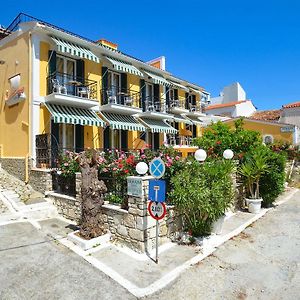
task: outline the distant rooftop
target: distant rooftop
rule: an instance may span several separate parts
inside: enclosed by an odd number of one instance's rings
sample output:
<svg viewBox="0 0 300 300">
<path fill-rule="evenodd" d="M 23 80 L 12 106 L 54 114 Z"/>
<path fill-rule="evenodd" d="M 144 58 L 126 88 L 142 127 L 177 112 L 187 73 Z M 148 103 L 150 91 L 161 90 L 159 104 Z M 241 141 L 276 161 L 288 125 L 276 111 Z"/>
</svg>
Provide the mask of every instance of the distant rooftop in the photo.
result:
<svg viewBox="0 0 300 300">
<path fill-rule="evenodd" d="M 282 110 L 265 110 L 263 111 L 257 111 L 249 117 L 252 119 L 255 120 L 275 121 L 278 121 L 280 117 L 281 111 Z"/>
<path fill-rule="evenodd" d="M 284 108 L 289 108 L 300 107 L 300 102 L 296 102 L 292 103 L 285 105 L 281 106 Z"/>
<path fill-rule="evenodd" d="M 210 110 L 215 109 L 229 107 L 236 106 L 236 105 L 250 101 L 251 100 L 244 100 L 242 101 L 237 101 L 226 103 L 217 104 L 213 105 L 210 105 L 206 107 L 206 110 Z"/>
</svg>

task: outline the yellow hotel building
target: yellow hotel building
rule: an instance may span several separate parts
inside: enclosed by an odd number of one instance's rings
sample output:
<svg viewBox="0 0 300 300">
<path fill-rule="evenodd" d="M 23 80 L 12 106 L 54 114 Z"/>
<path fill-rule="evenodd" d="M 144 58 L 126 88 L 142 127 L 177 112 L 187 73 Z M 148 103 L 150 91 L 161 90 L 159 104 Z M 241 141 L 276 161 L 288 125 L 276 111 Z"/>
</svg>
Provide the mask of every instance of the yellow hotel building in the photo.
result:
<svg viewBox="0 0 300 300">
<path fill-rule="evenodd" d="M 86 148 L 131 150 L 146 147 L 157 149 L 163 144 L 187 148 L 192 138 L 201 135 L 201 123 L 200 119 L 202 104 L 209 101 L 209 94 L 201 86 L 188 82 L 173 75 L 165 70 L 163 57 L 147 63 L 119 51 L 116 45 L 104 40 L 95 42 L 45 22 L 24 14 L 19 14 L 7 29 L 0 29 L 0 91 L 1 95 L 0 112 L 0 157 L 2 166 L 21 178 L 25 179 L 29 168 L 41 168 L 54 166 L 58 153 L 65 150 L 80 151 Z"/>
</svg>

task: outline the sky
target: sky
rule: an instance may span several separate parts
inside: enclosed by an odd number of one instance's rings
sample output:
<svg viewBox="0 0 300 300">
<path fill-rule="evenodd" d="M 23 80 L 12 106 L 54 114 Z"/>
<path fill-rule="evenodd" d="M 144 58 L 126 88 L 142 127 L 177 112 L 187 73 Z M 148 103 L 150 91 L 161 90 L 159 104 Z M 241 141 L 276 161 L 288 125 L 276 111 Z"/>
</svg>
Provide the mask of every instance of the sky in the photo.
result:
<svg viewBox="0 0 300 300">
<path fill-rule="evenodd" d="M 190 0 L 180 1 L 158 0 L 120 1 L 96 1 L 92 0 L 86 1 L 35 1 L 21 0 L 15 1 L 7 0 L 1 5 L 0 16 L 0 24 L 8 26 L 20 11 L 93 40 L 104 38 L 118 44 L 121 51 L 145 61 L 164 55 L 166 59 L 166 69 L 176 76 L 204 87 L 213 96 L 218 96 L 223 87 L 237 81 L 242 85 L 250 99 L 259 110 L 280 108 L 283 104 L 300 101 L 300 1 L 269 1 L 258 0 L 238 1 L 194 1 Z"/>
</svg>

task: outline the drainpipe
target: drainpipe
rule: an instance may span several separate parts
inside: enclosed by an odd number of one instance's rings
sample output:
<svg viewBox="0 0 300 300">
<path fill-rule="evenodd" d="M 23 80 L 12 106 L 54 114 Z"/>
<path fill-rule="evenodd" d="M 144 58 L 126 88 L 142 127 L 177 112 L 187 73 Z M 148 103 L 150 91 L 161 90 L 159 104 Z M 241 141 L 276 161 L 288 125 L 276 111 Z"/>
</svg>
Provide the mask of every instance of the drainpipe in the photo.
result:
<svg viewBox="0 0 300 300">
<path fill-rule="evenodd" d="M 32 34 L 30 30 L 29 33 L 29 55 L 28 74 L 28 125 L 29 123 L 28 130 L 28 152 L 25 158 L 26 159 L 25 166 L 25 182 L 28 183 L 29 179 L 29 168 L 28 166 L 29 162 L 29 158 L 31 155 L 31 139 L 32 133 L 31 135 L 32 125 L 32 121 L 31 123 L 32 115 L 32 96 L 31 92 L 32 90 L 31 86 L 32 82 L 32 75 L 31 71 L 32 59 Z"/>
</svg>

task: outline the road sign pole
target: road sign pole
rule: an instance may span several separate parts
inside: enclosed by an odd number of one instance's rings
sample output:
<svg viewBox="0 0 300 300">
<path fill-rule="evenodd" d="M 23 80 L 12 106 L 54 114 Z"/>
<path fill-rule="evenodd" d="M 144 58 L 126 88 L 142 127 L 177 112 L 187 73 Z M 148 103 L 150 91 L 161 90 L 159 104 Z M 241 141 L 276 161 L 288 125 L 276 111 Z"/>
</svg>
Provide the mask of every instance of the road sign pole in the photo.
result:
<svg viewBox="0 0 300 300">
<path fill-rule="evenodd" d="M 159 227 L 159 222 L 160 221 L 156 220 L 156 259 L 155 261 L 158 265 L 158 241 L 159 229 L 158 231 Z M 155 201 L 157 204 L 158 200 L 158 189 L 156 189 L 155 192 Z"/>
</svg>

